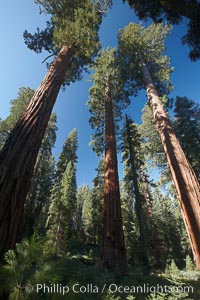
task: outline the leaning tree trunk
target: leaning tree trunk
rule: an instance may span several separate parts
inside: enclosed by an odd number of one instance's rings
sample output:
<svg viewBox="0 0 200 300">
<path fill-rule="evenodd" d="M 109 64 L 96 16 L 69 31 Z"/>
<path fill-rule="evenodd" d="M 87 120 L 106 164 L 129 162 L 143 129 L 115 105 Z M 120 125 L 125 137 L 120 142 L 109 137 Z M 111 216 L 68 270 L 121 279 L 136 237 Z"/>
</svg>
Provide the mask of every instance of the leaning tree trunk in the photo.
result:
<svg viewBox="0 0 200 300">
<path fill-rule="evenodd" d="M 164 149 L 172 176 L 179 198 L 182 214 L 189 237 L 195 261 L 199 270 L 200 268 L 200 186 L 195 174 L 186 157 L 175 134 L 174 130 L 161 102 L 146 64 L 142 61 L 141 66 L 144 77 L 146 90 L 148 99 L 153 112 L 153 114 L 156 124 Z"/>
<path fill-rule="evenodd" d="M 109 82 L 106 78 L 105 103 L 105 148 L 104 171 L 104 211 L 103 234 L 102 247 L 100 261 L 100 267 L 103 268 L 113 269 L 115 267 L 116 261 L 119 265 L 120 271 L 123 275 L 127 275 L 128 271 L 125 249 L 124 236 L 122 225 L 121 206 L 120 198 L 119 181 L 118 174 L 117 155 L 116 146 L 115 129 L 113 112 L 112 101 L 110 94 Z"/>
<path fill-rule="evenodd" d="M 21 224 L 25 201 L 30 185 L 32 175 L 38 152 L 55 102 L 59 91 L 64 79 L 66 71 L 69 66 L 73 51 L 71 47 L 63 46 L 58 56 L 52 64 L 38 89 L 33 96 L 32 99 L 23 115 L 14 128 L 0 153 L 0 232 L 0 253 L 2 254 L 10 248 L 13 248 L 17 240 Z"/>
</svg>

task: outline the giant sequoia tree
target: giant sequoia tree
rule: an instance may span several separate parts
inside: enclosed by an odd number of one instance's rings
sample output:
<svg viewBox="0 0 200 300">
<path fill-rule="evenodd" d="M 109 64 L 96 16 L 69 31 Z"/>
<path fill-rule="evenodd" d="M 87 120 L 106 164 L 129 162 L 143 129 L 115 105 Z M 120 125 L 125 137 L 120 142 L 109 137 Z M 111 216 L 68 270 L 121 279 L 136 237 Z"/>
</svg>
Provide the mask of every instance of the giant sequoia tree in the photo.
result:
<svg viewBox="0 0 200 300">
<path fill-rule="evenodd" d="M 129 74 L 130 78 L 141 88 L 145 88 L 150 105 L 167 159 L 171 173 L 179 198 L 182 211 L 183 217 L 191 243 L 194 258 L 199 269 L 200 267 L 200 241 L 199 237 L 200 233 L 200 189 L 198 181 L 193 170 L 185 156 L 185 155 L 176 136 L 173 128 L 162 103 L 159 97 L 167 93 L 170 87 L 169 82 L 169 76 L 171 71 L 168 57 L 163 55 L 164 47 L 164 43 L 168 30 L 167 26 L 163 27 L 161 24 L 155 25 L 153 24 L 145 29 L 132 23 L 119 33 L 119 45 L 121 57 L 126 64 Z"/>
<path fill-rule="evenodd" d="M 33 36 L 26 31 L 24 34 L 25 40 L 29 48 L 34 50 L 39 53 L 43 48 L 54 54 L 58 53 L 57 57 L 51 65 L 44 79 L 38 89 L 33 96 L 26 110 L 12 131 L 0 154 L 0 192 L 1 198 L 0 202 L 1 206 L 0 221 L 0 252 L 3 252 L 15 245 L 22 217 L 25 199 L 28 192 L 35 162 L 44 133 L 60 88 L 63 83 L 68 83 L 80 77 L 80 74 L 85 64 L 89 63 L 99 48 L 98 35 L 98 30 L 102 17 L 102 4 L 105 1 L 97 1 L 88 0 L 80 1 L 62 0 L 58 1 L 42 0 L 37 0 L 41 7 L 41 11 L 51 15 L 51 19 L 48 21 L 46 30 L 38 30 Z"/>
<path fill-rule="evenodd" d="M 34 169 L 31 188 L 27 198 L 26 204 L 26 214 L 24 222 L 25 231 L 25 235 L 29 235 L 33 233 L 34 224 L 38 223 L 37 226 L 42 223 L 42 219 L 44 220 L 44 214 L 42 218 L 40 212 L 41 213 L 45 206 L 47 200 L 49 196 L 51 183 L 53 174 L 53 168 L 54 163 L 52 155 L 52 149 L 54 145 L 56 138 L 56 115 L 52 114 L 45 132 L 43 140 L 40 147 L 38 156 L 36 164 Z M 23 87 L 19 89 L 17 98 L 10 101 L 11 104 L 9 116 L 1 122 L 0 127 L 0 147 L 3 147 L 10 133 L 14 127 L 20 117 L 22 116 L 23 112 L 30 101 L 34 93 L 33 89 L 27 87 Z"/>
<path fill-rule="evenodd" d="M 105 149 L 104 166 L 104 203 L 103 238 L 100 262 L 100 266 L 103 268 L 113 269 L 117 263 L 122 274 L 127 274 L 127 264 L 125 251 L 124 236 L 122 226 L 121 208 L 120 197 L 117 159 L 116 140 L 116 129 L 117 119 L 119 119 L 122 106 L 126 103 L 128 94 L 125 91 L 124 82 L 121 76 L 119 67 L 116 62 L 115 50 L 104 50 L 98 58 L 94 70 L 95 72 L 92 76 L 94 83 L 90 90 L 90 99 L 88 103 L 92 116 L 90 120 L 93 128 L 95 129 L 95 133 L 93 137 L 95 149 L 98 153 L 100 149 Z"/>
<path fill-rule="evenodd" d="M 26 199 L 24 215 L 23 230 L 23 236 L 28 237 L 32 236 L 35 231 L 39 233 L 44 233 L 44 229 L 46 224 L 49 202 L 51 193 L 51 189 L 53 184 L 54 172 L 54 166 L 55 164 L 52 152 L 56 139 L 56 132 L 57 128 L 56 123 L 57 119 L 56 114 L 52 114 L 48 123 L 43 140 L 41 144 L 34 170 L 33 175 L 31 182 L 30 190 Z"/>
</svg>

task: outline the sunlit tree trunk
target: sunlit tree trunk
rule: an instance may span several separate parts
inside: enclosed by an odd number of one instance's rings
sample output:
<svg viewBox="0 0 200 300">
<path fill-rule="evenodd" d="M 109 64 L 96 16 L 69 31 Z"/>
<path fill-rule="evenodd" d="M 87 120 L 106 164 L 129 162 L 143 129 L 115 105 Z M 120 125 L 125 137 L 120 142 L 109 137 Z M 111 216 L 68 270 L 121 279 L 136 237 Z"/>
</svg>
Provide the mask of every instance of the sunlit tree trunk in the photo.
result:
<svg viewBox="0 0 200 300">
<path fill-rule="evenodd" d="M 119 265 L 120 271 L 123 275 L 127 275 L 128 271 L 125 249 L 124 236 L 122 225 L 121 207 L 119 185 L 118 171 L 116 146 L 115 129 L 113 112 L 112 101 L 110 94 L 109 80 L 105 79 L 106 80 L 105 101 L 105 141 L 104 180 L 104 214 L 103 235 L 102 248 L 100 260 L 100 266 L 103 268 L 114 269 L 117 262 Z"/>
<path fill-rule="evenodd" d="M 63 46 L 58 56 L 51 65 L 44 79 L 32 98 L 32 99 L 23 115 L 14 128 L 0 153 L 0 232 L 0 253 L 2 254 L 10 248 L 13 248 L 17 240 L 22 221 L 22 217 L 25 201 L 30 185 L 30 183 L 39 148 L 43 137 L 55 102 L 59 91 L 64 79 L 67 68 L 68 69 L 73 52 L 72 48 L 65 46 Z"/>
<path fill-rule="evenodd" d="M 160 100 L 151 76 L 145 63 L 142 61 L 141 66 L 144 77 L 146 90 L 148 99 L 153 112 L 154 119 L 162 142 L 172 176 L 179 198 L 182 214 L 189 237 L 195 261 L 199 270 L 200 268 L 200 188 L 199 183 L 192 168 L 187 160 L 173 129 L 170 121 Z"/>
</svg>

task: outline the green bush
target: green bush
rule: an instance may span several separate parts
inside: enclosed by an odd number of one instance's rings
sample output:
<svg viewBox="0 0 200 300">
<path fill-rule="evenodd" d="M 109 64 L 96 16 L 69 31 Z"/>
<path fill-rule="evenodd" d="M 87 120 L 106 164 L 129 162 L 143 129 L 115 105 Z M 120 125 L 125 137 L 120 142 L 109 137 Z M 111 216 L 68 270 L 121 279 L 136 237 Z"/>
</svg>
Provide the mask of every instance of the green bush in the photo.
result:
<svg viewBox="0 0 200 300">
<path fill-rule="evenodd" d="M 188 254 L 186 257 L 186 265 L 185 270 L 188 271 L 194 271 L 195 270 L 195 266 L 190 256 Z"/>
</svg>

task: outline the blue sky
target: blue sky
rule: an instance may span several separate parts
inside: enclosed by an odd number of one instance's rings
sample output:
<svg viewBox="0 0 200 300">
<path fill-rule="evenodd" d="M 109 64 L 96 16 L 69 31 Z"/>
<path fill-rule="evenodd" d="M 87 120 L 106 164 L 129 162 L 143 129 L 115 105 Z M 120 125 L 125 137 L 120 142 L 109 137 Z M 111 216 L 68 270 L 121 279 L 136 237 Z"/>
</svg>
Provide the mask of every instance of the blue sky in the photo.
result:
<svg viewBox="0 0 200 300">
<path fill-rule="evenodd" d="M 47 70 L 46 65 L 41 63 L 48 54 L 47 53 L 37 54 L 27 48 L 23 40 L 23 33 L 25 29 L 33 33 L 37 27 L 44 28 L 46 20 L 45 15 L 40 15 L 38 6 L 31 0 L 22 0 L 18 1 L 8 0 L 1 5 L 0 33 L 2 46 L 1 49 L 0 64 L 1 68 L 0 75 L 0 117 L 4 119 L 9 114 L 10 100 L 16 98 L 20 87 L 29 87 L 37 89 Z M 57 114 L 58 120 L 57 142 L 54 151 L 56 157 L 61 150 L 63 143 L 70 131 L 74 128 L 78 129 L 79 147 L 78 154 L 79 160 L 77 168 L 77 178 L 78 184 L 90 183 L 96 174 L 95 170 L 99 160 L 88 145 L 90 139 L 91 131 L 88 121 L 89 115 L 87 108 L 85 104 L 88 99 L 88 89 L 91 83 L 87 82 L 88 76 L 87 74 L 83 80 L 72 85 L 66 88 L 65 92 L 60 92 L 54 110 Z M 200 62 L 191 62 L 188 57 L 188 51 L 187 47 L 181 45 L 180 38 L 185 33 L 185 24 L 179 26 L 175 26 L 171 35 L 167 38 L 166 47 L 167 53 L 171 59 L 171 64 L 176 68 L 171 78 L 175 88 L 171 96 L 185 96 L 200 103 L 199 90 L 199 78 Z M 117 40 L 117 31 L 130 23 L 132 21 L 139 22 L 132 11 L 127 4 L 123 4 L 121 0 L 115 0 L 113 7 L 104 18 L 100 31 L 101 42 L 103 47 L 112 46 L 116 46 Z M 141 110 L 146 100 L 143 92 L 138 98 L 133 100 L 132 104 L 129 108 L 129 112 L 136 122 L 140 122 L 141 114 Z"/>
</svg>

